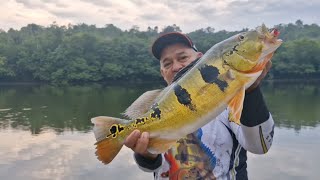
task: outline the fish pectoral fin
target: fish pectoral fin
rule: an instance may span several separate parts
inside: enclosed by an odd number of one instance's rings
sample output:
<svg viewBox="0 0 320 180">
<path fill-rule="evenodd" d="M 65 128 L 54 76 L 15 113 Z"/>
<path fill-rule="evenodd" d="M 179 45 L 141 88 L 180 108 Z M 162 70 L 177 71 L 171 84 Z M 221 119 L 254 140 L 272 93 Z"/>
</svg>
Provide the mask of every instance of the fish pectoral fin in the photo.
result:
<svg viewBox="0 0 320 180">
<path fill-rule="evenodd" d="M 156 138 L 152 138 L 150 139 L 149 140 L 149 144 L 147 149 L 148 151 L 149 152 L 153 154 L 158 154 L 163 153 L 167 151 L 169 149 L 175 144 L 176 144 L 177 141 L 175 140 L 162 139 Z"/>
<path fill-rule="evenodd" d="M 237 124 L 240 124 L 240 120 L 243 107 L 244 98 L 245 94 L 245 88 L 242 88 L 231 101 L 230 101 L 228 105 L 229 111 L 229 121 L 233 122 Z"/>
<path fill-rule="evenodd" d="M 138 98 L 126 109 L 124 113 L 121 113 L 125 116 L 130 118 L 131 119 L 135 119 L 141 116 L 147 112 L 154 103 L 156 99 L 162 91 L 161 89 L 157 89 L 155 90 L 147 91 Z"/>
</svg>

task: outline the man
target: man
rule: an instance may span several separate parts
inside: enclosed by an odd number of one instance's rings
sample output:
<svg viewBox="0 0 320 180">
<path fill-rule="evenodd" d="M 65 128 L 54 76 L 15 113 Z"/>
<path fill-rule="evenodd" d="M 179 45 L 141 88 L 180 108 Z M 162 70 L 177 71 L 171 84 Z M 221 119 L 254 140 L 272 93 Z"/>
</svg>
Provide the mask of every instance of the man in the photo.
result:
<svg viewBox="0 0 320 180">
<path fill-rule="evenodd" d="M 133 131 L 126 139 L 125 145 L 133 150 L 135 159 L 140 168 L 145 171 L 154 172 L 155 179 L 248 179 L 246 167 L 247 151 L 258 154 L 266 153 L 270 147 L 273 139 L 274 122 L 264 102 L 259 86 L 261 80 L 265 77 L 271 66 L 271 62 L 269 62 L 257 81 L 252 86 L 247 89 L 240 124 L 231 123 L 228 119 L 228 109 L 221 113 L 217 118 L 195 132 L 179 140 L 174 147 L 163 154 L 150 154 L 147 150 L 150 135 L 146 132 Z M 160 61 L 160 71 L 162 76 L 168 85 L 173 82 L 177 73 L 181 76 L 178 72 L 185 68 L 190 68 L 203 54 L 197 50 L 190 38 L 183 34 L 176 32 L 172 32 L 160 36 L 152 45 L 152 54 Z"/>
</svg>

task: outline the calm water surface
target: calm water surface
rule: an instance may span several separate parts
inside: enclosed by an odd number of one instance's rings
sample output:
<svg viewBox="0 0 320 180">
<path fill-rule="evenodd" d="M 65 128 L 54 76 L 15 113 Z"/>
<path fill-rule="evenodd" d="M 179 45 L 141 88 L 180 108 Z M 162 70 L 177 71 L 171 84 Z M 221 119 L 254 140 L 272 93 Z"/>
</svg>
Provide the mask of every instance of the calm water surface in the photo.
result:
<svg viewBox="0 0 320 180">
<path fill-rule="evenodd" d="M 105 115 L 120 117 L 120 113 L 136 99 L 139 95 L 148 90 L 159 87 L 152 85 L 84 86 L 62 87 L 27 85 L 0 85 L 0 179 L 20 180 L 38 179 L 80 179 L 106 179 L 110 180 L 127 179 L 139 180 L 152 179 L 152 174 L 146 173 L 138 169 L 133 160 L 131 150 L 124 148 L 111 164 L 107 166 L 101 164 L 94 155 L 95 150 L 93 145 L 95 141 L 92 131 L 92 126 L 89 119 L 94 116 Z M 276 126 L 273 147 L 266 155 L 256 155 L 248 153 L 248 169 L 250 179 L 318 179 L 320 175 L 320 157 L 318 153 L 320 146 L 320 83 L 304 83 L 300 82 L 286 83 L 264 83 L 262 88 L 268 105 L 276 122 Z"/>
</svg>

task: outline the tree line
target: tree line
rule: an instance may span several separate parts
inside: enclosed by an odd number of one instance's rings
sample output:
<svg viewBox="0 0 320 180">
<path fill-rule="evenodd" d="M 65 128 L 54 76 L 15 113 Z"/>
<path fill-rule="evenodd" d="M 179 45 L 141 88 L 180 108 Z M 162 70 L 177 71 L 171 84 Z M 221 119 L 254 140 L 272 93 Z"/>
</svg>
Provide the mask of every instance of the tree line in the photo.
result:
<svg viewBox="0 0 320 180">
<path fill-rule="evenodd" d="M 80 24 L 76 25 L 60 26 L 54 23 L 47 27 L 34 24 L 30 24 L 18 30 L 10 29 L 7 31 L 0 30 L 0 80 L 3 82 L 37 82 L 66 84 L 67 83 L 105 82 L 118 81 L 151 81 L 160 80 L 159 67 L 158 61 L 153 58 L 150 52 L 150 46 L 156 37 L 163 33 L 175 31 L 181 32 L 180 26 L 174 25 L 167 26 L 160 30 L 157 26 L 153 27 L 148 27 L 146 31 L 140 31 L 138 26 L 134 26 L 128 30 L 122 30 L 112 24 L 108 24 L 103 27 L 99 28 L 94 25 Z M 298 20 L 294 23 L 275 25 L 281 31 L 280 37 L 284 42 L 282 46 L 277 51 L 273 59 L 273 68 L 269 74 L 269 78 L 279 79 L 284 78 L 313 78 L 320 79 L 320 27 L 316 24 L 303 24 L 302 20 Z M 211 27 L 207 27 L 188 33 L 200 51 L 205 52 L 213 45 L 231 36 L 248 29 L 229 32 L 224 30 L 218 31 Z"/>
</svg>

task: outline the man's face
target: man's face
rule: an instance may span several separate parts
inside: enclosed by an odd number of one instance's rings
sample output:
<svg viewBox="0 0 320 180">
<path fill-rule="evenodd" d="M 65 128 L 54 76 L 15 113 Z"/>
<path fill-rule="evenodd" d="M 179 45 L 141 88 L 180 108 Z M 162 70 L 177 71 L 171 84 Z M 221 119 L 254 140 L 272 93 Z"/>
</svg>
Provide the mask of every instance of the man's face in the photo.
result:
<svg viewBox="0 0 320 180">
<path fill-rule="evenodd" d="M 160 68 L 161 74 L 168 85 L 171 84 L 172 81 L 176 73 L 189 64 L 193 61 L 197 59 L 202 56 L 202 52 L 197 52 L 191 48 L 186 46 L 182 44 L 174 44 L 165 48 L 162 52 L 160 60 Z"/>
</svg>

